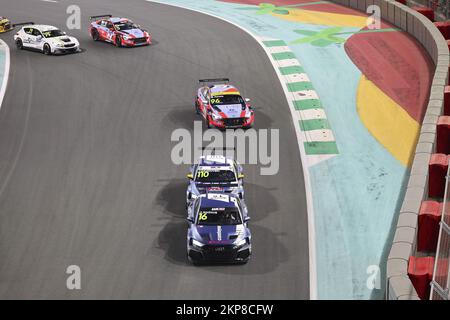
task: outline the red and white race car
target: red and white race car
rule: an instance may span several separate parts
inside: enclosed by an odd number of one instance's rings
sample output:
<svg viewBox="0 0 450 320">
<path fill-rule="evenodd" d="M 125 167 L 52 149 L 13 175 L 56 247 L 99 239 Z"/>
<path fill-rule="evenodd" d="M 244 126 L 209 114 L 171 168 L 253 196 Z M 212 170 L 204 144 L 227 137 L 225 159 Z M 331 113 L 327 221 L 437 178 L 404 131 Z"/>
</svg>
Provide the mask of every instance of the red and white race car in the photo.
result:
<svg viewBox="0 0 450 320">
<path fill-rule="evenodd" d="M 216 127 L 221 129 L 234 128 L 249 128 L 253 126 L 254 120 L 254 111 L 249 103 L 251 99 L 243 99 L 237 88 L 229 84 L 229 79 L 223 78 L 221 79 L 203 79 L 198 81 L 204 85 L 198 89 L 197 96 L 195 100 L 195 107 L 197 114 L 201 114 L 206 121 L 208 128 Z"/>
<path fill-rule="evenodd" d="M 112 43 L 119 47 L 125 46 L 128 47 L 142 46 L 151 44 L 151 37 L 148 31 L 144 30 L 129 19 L 116 17 L 112 17 L 111 15 L 90 16 L 91 23 L 89 27 L 89 31 L 94 41 L 103 41 Z"/>
</svg>

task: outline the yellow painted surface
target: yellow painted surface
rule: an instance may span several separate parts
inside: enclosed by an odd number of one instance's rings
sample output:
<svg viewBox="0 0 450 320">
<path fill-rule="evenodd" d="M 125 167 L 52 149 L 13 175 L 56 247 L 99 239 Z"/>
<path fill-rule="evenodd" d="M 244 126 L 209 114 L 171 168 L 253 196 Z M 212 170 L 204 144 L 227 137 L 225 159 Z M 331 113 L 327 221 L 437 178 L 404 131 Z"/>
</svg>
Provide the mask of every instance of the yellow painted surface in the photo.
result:
<svg viewBox="0 0 450 320">
<path fill-rule="evenodd" d="M 290 21 L 297 22 L 329 26 L 355 27 L 362 28 L 366 26 L 368 18 L 367 17 L 352 15 L 314 11 L 298 9 L 289 10 L 289 15 L 276 14 L 272 14 L 275 16 L 282 19 Z M 369 18 L 369 25 L 372 21 L 372 18 Z"/>
<path fill-rule="evenodd" d="M 360 81 L 357 96 L 357 111 L 362 121 L 372 135 L 398 160 L 405 166 L 409 166 L 411 162 L 419 134 L 420 126 L 404 109 L 382 91 L 371 81 L 362 75 Z"/>
</svg>

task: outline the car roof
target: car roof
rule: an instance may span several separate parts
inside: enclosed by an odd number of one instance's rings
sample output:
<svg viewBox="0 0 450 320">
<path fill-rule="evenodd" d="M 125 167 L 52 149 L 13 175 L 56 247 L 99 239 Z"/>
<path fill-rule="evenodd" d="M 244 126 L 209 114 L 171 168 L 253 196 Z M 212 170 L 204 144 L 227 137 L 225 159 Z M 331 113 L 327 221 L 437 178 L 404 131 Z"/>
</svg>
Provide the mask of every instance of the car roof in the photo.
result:
<svg viewBox="0 0 450 320">
<path fill-rule="evenodd" d="M 229 167 L 233 165 L 233 159 L 226 157 L 222 155 L 208 155 L 204 156 L 201 156 L 199 162 L 199 166 L 224 166 Z"/>
<path fill-rule="evenodd" d="M 59 30 L 59 28 L 53 26 L 47 25 L 27 25 L 23 27 L 31 27 L 36 29 L 42 32 L 54 30 Z"/>
<path fill-rule="evenodd" d="M 231 95 L 240 95 L 240 93 L 236 87 L 230 84 L 214 84 L 216 85 L 211 85 L 210 88 L 211 96 Z"/>
<path fill-rule="evenodd" d="M 207 193 L 209 194 L 204 194 L 200 195 L 201 199 L 200 209 L 201 208 L 209 207 L 214 208 L 232 208 L 237 207 L 237 197 L 233 195 L 229 194 L 215 193 Z"/>
</svg>

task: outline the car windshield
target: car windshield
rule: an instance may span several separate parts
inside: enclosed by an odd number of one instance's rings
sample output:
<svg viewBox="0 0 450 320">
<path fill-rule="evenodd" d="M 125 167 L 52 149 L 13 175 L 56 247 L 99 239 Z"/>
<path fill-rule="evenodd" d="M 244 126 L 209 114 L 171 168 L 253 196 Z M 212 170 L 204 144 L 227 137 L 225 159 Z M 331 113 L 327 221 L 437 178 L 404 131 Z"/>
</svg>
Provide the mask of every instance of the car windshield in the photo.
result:
<svg viewBox="0 0 450 320">
<path fill-rule="evenodd" d="M 236 177 L 234 172 L 232 170 L 228 169 L 218 169 L 204 168 L 200 167 L 197 171 L 195 181 L 198 182 L 208 182 L 212 183 L 217 182 L 232 182 L 236 181 Z"/>
<path fill-rule="evenodd" d="M 135 29 L 139 28 L 138 27 L 137 25 L 129 21 L 127 22 L 122 22 L 116 23 L 114 24 L 117 30 L 120 31 Z"/>
<path fill-rule="evenodd" d="M 239 212 L 237 208 L 229 208 L 231 207 L 223 208 L 216 208 L 204 207 L 199 210 L 198 216 L 198 220 L 197 225 L 237 225 L 242 223 Z"/>
<path fill-rule="evenodd" d="M 244 104 L 244 102 L 243 98 L 239 95 L 225 95 L 221 96 L 213 96 L 210 100 L 212 105 L 220 105 L 239 104 Z"/>
<path fill-rule="evenodd" d="M 63 36 L 64 34 L 65 33 L 60 30 L 48 30 L 50 31 L 46 31 L 42 32 L 42 34 L 45 38 L 49 38 Z"/>
</svg>

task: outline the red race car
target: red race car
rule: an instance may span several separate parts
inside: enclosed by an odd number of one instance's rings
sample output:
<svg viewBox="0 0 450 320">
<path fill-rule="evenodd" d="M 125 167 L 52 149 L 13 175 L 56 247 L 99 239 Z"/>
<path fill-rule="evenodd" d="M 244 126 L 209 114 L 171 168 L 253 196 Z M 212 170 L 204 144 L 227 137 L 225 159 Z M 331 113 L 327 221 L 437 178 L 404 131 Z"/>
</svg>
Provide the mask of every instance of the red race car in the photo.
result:
<svg viewBox="0 0 450 320">
<path fill-rule="evenodd" d="M 225 78 L 221 79 L 204 79 L 199 81 L 203 86 L 199 88 L 195 100 L 195 105 L 196 113 L 202 115 L 206 121 L 208 128 L 216 127 L 220 129 L 237 128 L 249 128 L 253 126 L 254 122 L 254 109 L 249 105 L 250 99 L 244 99 L 235 86 L 229 84 L 229 79 Z"/>
<path fill-rule="evenodd" d="M 89 31 L 94 41 L 103 41 L 112 43 L 119 47 L 123 46 L 128 47 L 142 46 L 151 44 L 151 37 L 148 31 L 144 30 L 138 25 L 129 19 L 123 18 L 113 17 L 110 15 L 101 15 L 97 16 L 91 16 L 90 19 L 91 23 L 89 27 Z"/>
</svg>

